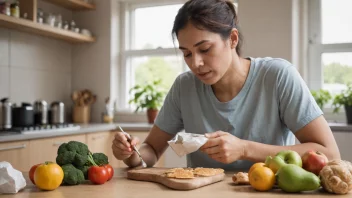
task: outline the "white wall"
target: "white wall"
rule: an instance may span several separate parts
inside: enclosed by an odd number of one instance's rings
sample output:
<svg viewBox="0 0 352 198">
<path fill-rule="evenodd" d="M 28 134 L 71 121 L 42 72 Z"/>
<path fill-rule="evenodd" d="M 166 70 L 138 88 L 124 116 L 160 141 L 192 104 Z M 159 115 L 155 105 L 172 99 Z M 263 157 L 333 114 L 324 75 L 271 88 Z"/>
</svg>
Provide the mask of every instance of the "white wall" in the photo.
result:
<svg viewBox="0 0 352 198">
<path fill-rule="evenodd" d="M 239 0 L 238 5 L 239 3 L 238 11 L 240 28 L 244 37 L 243 54 L 244 56 L 259 57 L 265 57 L 267 56 L 283 58 L 297 65 L 297 56 L 296 51 L 297 47 L 295 45 L 299 38 L 297 36 L 296 30 L 292 29 L 298 24 L 295 23 L 296 17 L 299 13 L 294 9 L 298 9 L 295 0 L 267 0 L 263 1 L 253 0 Z"/>
<path fill-rule="evenodd" d="M 10 97 L 11 101 L 18 103 L 23 102 L 28 102 L 32 103 L 39 98 L 50 102 L 58 100 L 68 103 L 70 102 L 69 97 L 71 90 L 71 45 L 65 42 L 21 32 L 3 28 L 0 28 L 0 98 L 5 97 Z M 40 1 L 38 7 L 43 8 L 43 10 L 62 14 L 64 19 L 71 19 L 72 15 L 70 11 L 57 7 L 51 5 Z"/>
<path fill-rule="evenodd" d="M 82 27 L 87 28 L 93 32 L 97 39 L 96 43 L 74 46 L 72 56 L 72 69 L 73 73 L 72 78 L 72 90 L 78 90 L 88 88 L 95 94 L 98 96 L 96 104 L 93 105 L 92 110 L 92 122 L 102 122 L 101 115 L 104 110 L 104 102 L 106 97 L 113 95 L 115 90 L 114 83 L 116 79 L 117 58 L 118 32 L 117 28 L 118 18 L 118 5 L 116 0 L 106 0 L 102 1 L 97 1 L 96 5 L 96 10 L 85 12 L 78 12 L 73 14 L 73 17 Z"/>
</svg>

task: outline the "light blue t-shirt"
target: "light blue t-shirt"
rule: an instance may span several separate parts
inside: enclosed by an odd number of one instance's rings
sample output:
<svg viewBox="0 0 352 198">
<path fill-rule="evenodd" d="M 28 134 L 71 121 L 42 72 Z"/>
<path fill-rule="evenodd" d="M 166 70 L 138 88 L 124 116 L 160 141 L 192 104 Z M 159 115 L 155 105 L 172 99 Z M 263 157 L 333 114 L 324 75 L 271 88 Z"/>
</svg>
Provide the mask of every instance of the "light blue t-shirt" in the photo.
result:
<svg viewBox="0 0 352 198">
<path fill-rule="evenodd" d="M 173 135 L 183 130 L 189 133 L 203 134 L 220 130 L 230 133 L 238 138 L 273 145 L 291 145 L 295 144 L 295 138 L 294 133 L 316 118 L 323 114 L 311 94 L 308 88 L 295 67 L 287 61 L 282 59 L 266 57 L 267 58 L 248 58 L 251 62 L 248 76 L 243 87 L 236 97 L 227 102 L 220 102 L 216 97 L 210 85 L 203 84 L 192 72 L 186 72 L 178 76 L 169 92 L 154 124 L 162 130 Z M 239 160 L 230 164 L 224 164 L 216 161 L 199 151 L 197 151 L 187 155 L 187 163 L 188 167 L 205 167 L 222 168 L 226 170 L 247 169 L 254 163 L 246 160 Z"/>
</svg>

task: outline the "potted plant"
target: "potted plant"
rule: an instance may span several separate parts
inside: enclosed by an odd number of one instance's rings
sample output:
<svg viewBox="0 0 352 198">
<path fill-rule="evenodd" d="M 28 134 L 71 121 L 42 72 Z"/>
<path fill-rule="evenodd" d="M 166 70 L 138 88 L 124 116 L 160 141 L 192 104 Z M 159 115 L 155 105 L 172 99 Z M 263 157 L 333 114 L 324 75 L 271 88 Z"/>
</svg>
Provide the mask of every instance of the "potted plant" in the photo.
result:
<svg viewBox="0 0 352 198">
<path fill-rule="evenodd" d="M 352 124 L 352 83 L 350 83 L 347 85 L 347 89 L 342 91 L 341 93 L 335 96 L 333 103 L 334 109 L 334 113 L 337 113 L 342 105 L 343 106 L 344 106 L 346 114 L 348 124 Z"/>
<path fill-rule="evenodd" d="M 160 107 L 161 107 L 166 93 L 164 89 L 162 88 L 161 84 L 161 80 L 155 80 L 155 81 L 141 85 L 137 85 L 131 88 L 129 92 L 131 94 L 133 91 L 133 98 L 128 102 L 131 104 L 135 104 L 136 108 L 135 112 L 137 112 L 140 110 L 147 109 L 147 115 L 149 124 L 150 123 L 154 123 L 154 121 L 158 113 Z"/>
<path fill-rule="evenodd" d="M 317 91 L 311 91 L 312 95 L 320 108 L 323 110 L 324 105 L 329 102 L 332 98 L 332 97 L 329 91 L 322 89 L 321 89 Z"/>
</svg>

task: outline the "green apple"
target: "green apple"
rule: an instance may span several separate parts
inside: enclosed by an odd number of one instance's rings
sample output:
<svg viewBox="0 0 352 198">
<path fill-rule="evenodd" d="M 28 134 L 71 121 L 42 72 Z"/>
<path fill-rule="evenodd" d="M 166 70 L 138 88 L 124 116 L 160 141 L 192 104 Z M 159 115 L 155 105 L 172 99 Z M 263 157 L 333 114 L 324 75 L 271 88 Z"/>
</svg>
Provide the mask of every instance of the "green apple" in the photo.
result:
<svg viewBox="0 0 352 198">
<path fill-rule="evenodd" d="M 296 151 L 290 150 L 283 150 L 278 153 L 273 157 L 269 156 L 267 157 L 265 163 L 267 167 L 268 167 L 275 173 L 282 167 L 288 164 L 292 164 L 302 167 L 302 161 L 301 157 Z"/>
</svg>

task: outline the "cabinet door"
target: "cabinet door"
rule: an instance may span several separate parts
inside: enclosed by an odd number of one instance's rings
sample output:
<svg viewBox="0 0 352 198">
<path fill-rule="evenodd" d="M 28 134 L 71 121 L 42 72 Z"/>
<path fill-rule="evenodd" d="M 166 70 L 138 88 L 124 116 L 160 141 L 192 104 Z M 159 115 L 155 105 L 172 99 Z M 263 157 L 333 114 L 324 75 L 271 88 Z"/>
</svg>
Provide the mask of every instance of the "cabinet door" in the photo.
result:
<svg viewBox="0 0 352 198">
<path fill-rule="evenodd" d="M 10 163 L 14 168 L 20 171 L 29 171 L 31 167 L 31 165 L 29 159 L 29 141 L 15 141 L 17 142 L 1 143 L 0 144 L 0 161 L 6 161 Z"/>
<path fill-rule="evenodd" d="M 110 165 L 117 168 L 117 162 L 113 156 L 112 151 L 112 140 L 113 142 L 112 136 L 112 132 L 108 132 L 102 132 L 87 134 L 87 144 L 89 148 L 89 150 L 93 153 L 103 153 L 108 156 L 109 161 Z"/>
<path fill-rule="evenodd" d="M 30 149 L 30 161 L 32 165 L 45 162 L 45 161 L 49 161 L 56 162 L 57 152 L 58 148 L 62 143 L 66 143 L 70 141 L 78 141 L 86 144 L 86 134 L 81 134 L 83 135 L 66 136 L 50 138 L 31 140 L 30 141 L 31 146 Z"/>
<path fill-rule="evenodd" d="M 147 137 L 149 133 L 147 132 L 128 132 L 131 136 L 135 136 L 139 138 L 141 144 L 142 143 L 143 143 Z M 164 160 L 165 158 L 163 154 L 160 159 L 158 161 L 154 166 L 155 167 L 164 167 Z M 123 161 L 119 161 L 119 167 L 127 167 Z M 140 144 L 136 146 L 137 148 L 138 150 L 140 146 Z"/>
</svg>

